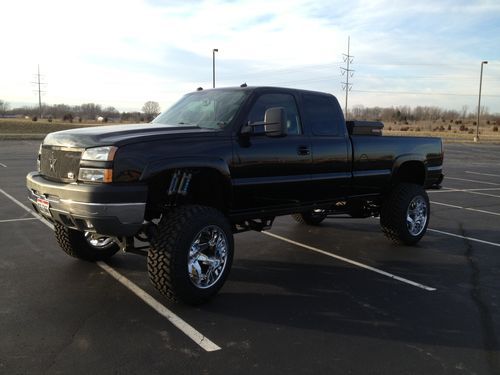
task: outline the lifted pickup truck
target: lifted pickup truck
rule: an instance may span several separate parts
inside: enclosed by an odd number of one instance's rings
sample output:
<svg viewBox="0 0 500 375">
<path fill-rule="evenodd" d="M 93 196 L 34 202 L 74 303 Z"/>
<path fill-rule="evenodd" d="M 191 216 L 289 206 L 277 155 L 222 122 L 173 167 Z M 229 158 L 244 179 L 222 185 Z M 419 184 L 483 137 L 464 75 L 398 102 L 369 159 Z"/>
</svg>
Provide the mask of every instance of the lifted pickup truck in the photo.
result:
<svg viewBox="0 0 500 375">
<path fill-rule="evenodd" d="M 38 212 L 54 224 L 56 238 L 61 248 L 71 256 L 89 261 L 106 260 L 118 251 L 142 252 L 135 244 L 134 238 L 147 243 L 147 263 L 150 280 L 158 290 L 171 299 L 193 304 L 205 302 L 216 294 L 228 277 L 234 252 L 233 233 L 270 228 L 275 216 L 291 214 L 298 223 L 318 226 L 328 215 L 346 214 L 356 217 L 380 216 L 382 230 L 388 238 L 399 243 L 414 245 L 424 236 L 429 222 L 430 207 L 425 188 L 438 187 L 442 180 L 443 153 L 441 140 L 437 138 L 393 137 L 381 136 L 382 123 L 346 122 L 336 98 L 329 94 L 302 90 L 268 87 L 240 87 L 196 91 L 188 94 L 149 124 L 98 127 L 57 132 L 47 135 L 40 147 L 37 172 L 27 174 L 29 198 Z"/>
</svg>

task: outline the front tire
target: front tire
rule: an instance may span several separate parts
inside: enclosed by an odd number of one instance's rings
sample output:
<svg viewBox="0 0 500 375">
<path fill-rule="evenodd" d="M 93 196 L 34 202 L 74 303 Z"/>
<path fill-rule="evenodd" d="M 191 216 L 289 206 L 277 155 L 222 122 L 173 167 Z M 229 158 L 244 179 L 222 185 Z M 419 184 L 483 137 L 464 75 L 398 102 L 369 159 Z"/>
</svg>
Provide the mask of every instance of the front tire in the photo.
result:
<svg viewBox="0 0 500 375">
<path fill-rule="evenodd" d="M 395 187 L 386 199 L 382 207 L 380 218 L 380 222 L 383 233 L 394 242 L 398 244 L 415 245 L 425 235 L 429 221 L 430 213 L 430 205 L 428 195 L 422 186 L 416 184 L 406 183 L 401 183 Z"/>
<path fill-rule="evenodd" d="M 148 270 L 150 281 L 163 295 L 174 301 L 180 300 L 187 304 L 196 305 L 206 302 L 214 296 L 223 285 L 229 274 L 232 262 L 234 250 L 233 236 L 230 224 L 223 214 L 214 208 L 194 205 L 187 205 L 174 208 L 159 221 L 157 235 L 152 240 L 148 255 Z"/>
<path fill-rule="evenodd" d="M 88 261 L 100 261 L 108 259 L 116 253 L 119 249 L 118 245 L 112 238 L 88 232 L 83 232 L 68 228 L 56 222 L 54 226 L 56 239 L 59 245 L 64 252 L 72 257 Z"/>
</svg>

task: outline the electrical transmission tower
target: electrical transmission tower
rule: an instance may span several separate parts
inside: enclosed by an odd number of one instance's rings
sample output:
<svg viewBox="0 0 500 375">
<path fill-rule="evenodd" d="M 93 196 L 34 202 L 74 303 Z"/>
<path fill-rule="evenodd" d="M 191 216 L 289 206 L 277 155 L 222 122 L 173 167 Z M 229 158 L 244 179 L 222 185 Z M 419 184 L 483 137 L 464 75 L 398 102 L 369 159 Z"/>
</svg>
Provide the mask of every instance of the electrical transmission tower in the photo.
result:
<svg viewBox="0 0 500 375">
<path fill-rule="evenodd" d="M 42 92 L 45 93 L 46 91 L 41 90 L 41 86 L 44 85 L 46 85 L 46 83 L 41 82 L 40 68 L 38 63 L 38 68 L 36 76 L 36 82 L 33 82 L 31 83 L 37 86 L 37 88 L 35 92 L 38 92 L 39 112 L 39 117 L 41 120 L 42 116 L 42 107 L 41 96 Z"/>
<path fill-rule="evenodd" d="M 345 90 L 346 95 L 345 100 L 345 117 L 347 120 L 348 112 L 347 113 L 348 106 L 348 94 L 350 90 L 351 92 L 352 87 L 352 83 L 349 83 L 349 78 L 353 78 L 354 70 L 350 69 L 350 64 L 352 64 L 354 56 L 350 55 L 350 35 L 348 38 L 348 43 L 347 54 L 343 54 L 343 60 L 346 65 L 345 67 L 341 67 L 341 74 L 346 77 L 345 82 L 342 82 L 342 89 Z"/>
</svg>

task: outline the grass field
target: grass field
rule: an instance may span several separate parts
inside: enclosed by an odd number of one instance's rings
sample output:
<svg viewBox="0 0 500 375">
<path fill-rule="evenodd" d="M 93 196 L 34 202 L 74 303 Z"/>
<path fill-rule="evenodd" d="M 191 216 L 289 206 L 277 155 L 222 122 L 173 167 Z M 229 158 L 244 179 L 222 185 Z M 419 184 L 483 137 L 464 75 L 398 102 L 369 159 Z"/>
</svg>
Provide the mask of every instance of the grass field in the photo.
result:
<svg viewBox="0 0 500 375">
<path fill-rule="evenodd" d="M 383 134 L 387 135 L 404 136 L 428 136 L 439 137 L 449 142 L 473 142 L 476 134 L 476 126 L 473 121 L 467 121 L 457 124 L 445 123 L 438 121 L 420 121 L 407 124 L 399 123 L 385 123 Z M 496 125 L 481 122 L 479 130 L 479 138 L 481 142 L 488 143 L 500 143 L 500 132 L 493 129 L 498 128 Z"/>
<path fill-rule="evenodd" d="M 80 123 L 76 122 L 72 123 L 55 120 L 49 122 L 45 119 L 34 122 L 30 120 L 20 119 L 0 119 L 0 140 L 5 139 L 43 139 L 47 133 L 63 130 L 73 129 L 83 127 L 89 127 L 109 125 L 118 125 L 123 123 L 103 123 L 94 121 L 90 121 Z M 460 131 L 460 125 L 451 124 L 451 129 L 448 131 L 448 125 L 443 126 L 438 122 L 422 122 L 424 121 L 411 124 L 396 124 L 386 123 L 383 132 L 384 135 L 404 136 L 431 136 L 443 138 L 446 142 L 473 142 L 475 134 L 475 126 L 472 124 L 464 124 L 469 129 L 465 131 Z M 500 143 L 500 132 L 493 130 L 493 126 L 485 124 L 480 127 L 480 142 L 491 143 Z M 441 126 L 441 130 L 437 129 Z"/>
<path fill-rule="evenodd" d="M 54 120 L 50 122 L 46 119 L 34 121 L 23 119 L 0 119 L 0 139 L 42 139 L 46 134 L 57 131 L 73 129 L 85 127 L 91 127 L 109 125 L 117 125 L 121 123 L 110 123 L 112 122 L 105 123 L 93 121 L 88 121 L 80 123 L 78 122 L 64 122 L 60 120 Z"/>
</svg>

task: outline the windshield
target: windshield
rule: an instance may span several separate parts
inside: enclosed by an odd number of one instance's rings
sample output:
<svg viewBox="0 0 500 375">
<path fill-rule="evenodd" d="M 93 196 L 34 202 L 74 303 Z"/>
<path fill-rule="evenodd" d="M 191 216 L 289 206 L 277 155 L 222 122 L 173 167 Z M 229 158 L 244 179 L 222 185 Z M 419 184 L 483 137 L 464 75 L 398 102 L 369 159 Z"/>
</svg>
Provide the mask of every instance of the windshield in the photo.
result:
<svg viewBox="0 0 500 375">
<path fill-rule="evenodd" d="M 203 128 L 222 129 L 230 123 L 247 94 L 246 92 L 233 90 L 211 90 L 191 93 L 186 95 L 180 100 L 166 111 L 153 120 L 153 123 L 163 124 L 167 125 L 196 126 Z"/>
</svg>

